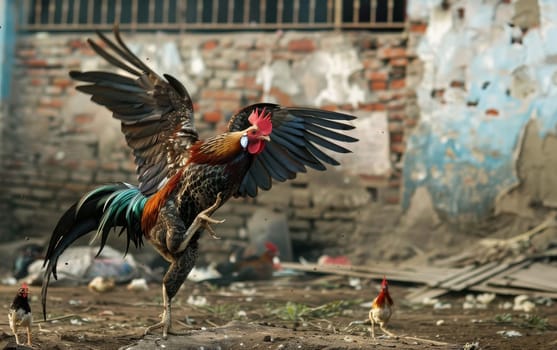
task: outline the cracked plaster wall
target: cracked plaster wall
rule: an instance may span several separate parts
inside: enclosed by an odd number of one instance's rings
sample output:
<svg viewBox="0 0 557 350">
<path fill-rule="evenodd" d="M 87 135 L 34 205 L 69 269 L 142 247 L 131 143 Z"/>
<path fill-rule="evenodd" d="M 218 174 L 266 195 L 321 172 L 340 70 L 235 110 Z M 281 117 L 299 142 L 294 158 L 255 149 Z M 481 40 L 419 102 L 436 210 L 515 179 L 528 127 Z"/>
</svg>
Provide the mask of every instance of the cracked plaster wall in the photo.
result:
<svg viewBox="0 0 557 350">
<path fill-rule="evenodd" d="M 557 2 L 549 0 L 496 1 L 490 0 L 448 1 L 411 0 L 407 9 L 410 21 L 428 20 L 428 27 L 416 50 L 423 63 L 423 77 L 417 89 L 418 102 L 420 109 L 420 121 L 408 139 L 404 165 L 402 202 L 405 209 L 409 207 L 417 189 L 426 189 L 432 199 L 435 210 L 449 221 L 462 222 L 481 220 L 496 210 L 519 211 L 518 207 L 510 205 L 500 206 L 519 186 L 523 177 L 533 177 L 527 168 L 517 174 L 517 160 L 527 156 L 539 160 L 522 163 L 539 165 L 535 171 L 550 174 L 552 167 L 538 162 L 544 152 L 519 152 L 529 144 L 522 143 L 527 125 L 535 122 L 535 128 L 529 130 L 528 142 L 551 144 L 557 122 L 557 21 Z M 556 187 L 557 181 L 545 179 Z M 539 197 L 540 191 L 536 189 L 534 197 Z M 546 189 L 552 186 L 545 184 Z"/>
</svg>

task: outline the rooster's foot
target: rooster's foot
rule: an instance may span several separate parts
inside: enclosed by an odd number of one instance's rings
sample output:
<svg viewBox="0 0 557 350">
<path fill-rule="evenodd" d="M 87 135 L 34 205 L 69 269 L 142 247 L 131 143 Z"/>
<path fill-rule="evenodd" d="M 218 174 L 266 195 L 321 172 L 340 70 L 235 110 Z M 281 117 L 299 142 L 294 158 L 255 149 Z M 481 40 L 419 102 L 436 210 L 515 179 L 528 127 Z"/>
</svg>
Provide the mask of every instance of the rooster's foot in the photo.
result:
<svg viewBox="0 0 557 350">
<path fill-rule="evenodd" d="M 210 225 L 211 224 L 219 224 L 225 222 L 225 220 L 221 220 L 213 219 L 211 216 L 220 206 L 222 202 L 222 194 L 218 192 L 216 200 L 214 204 L 208 208 L 200 212 L 196 217 L 184 235 L 185 238 L 180 245 L 178 251 L 182 251 L 188 246 L 189 242 L 196 232 L 200 229 L 204 229 L 210 234 L 212 238 L 217 239 L 221 239 Z"/>
<path fill-rule="evenodd" d="M 389 331 L 383 327 L 380 327 L 380 328 L 383 332 L 383 333 L 389 337 L 396 338 L 398 337 L 393 333 Z"/>
</svg>

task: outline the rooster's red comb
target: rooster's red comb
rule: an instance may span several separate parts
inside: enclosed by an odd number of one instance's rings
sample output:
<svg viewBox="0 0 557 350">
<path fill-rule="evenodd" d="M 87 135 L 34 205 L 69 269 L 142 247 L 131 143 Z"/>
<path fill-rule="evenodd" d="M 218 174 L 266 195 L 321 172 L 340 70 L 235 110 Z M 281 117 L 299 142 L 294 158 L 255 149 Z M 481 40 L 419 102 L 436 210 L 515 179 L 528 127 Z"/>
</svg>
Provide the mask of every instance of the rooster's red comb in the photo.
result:
<svg viewBox="0 0 557 350">
<path fill-rule="evenodd" d="M 28 287 L 27 283 L 23 282 L 21 285 L 21 288 L 26 289 L 28 289 Z"/>
<path fill-rule="evenodd" d="M 274 243 L 270 242 L 266 242 L 265 245 L 266 249 L 271 252 L 276 254 L 278 252 L 278 248 Z"/>
<path fill-rule="evenodd" d="M 388 283 L 385 276 L 384 275 L 381 285 L 383 287 L 387 287 L 388 285 Z"/>
<path fill-rule="evenodd" d="M 265 108 L 262 109 L 260 113 L 256 107 L 252 112 L 248 118 L 248 121 L 253 125 L 258 127 L 260 132 L 264 135 L 269 135 L 272 131 L 272 124 L 270 116 L 270 113 L 266 113 Z"/>
</svg>

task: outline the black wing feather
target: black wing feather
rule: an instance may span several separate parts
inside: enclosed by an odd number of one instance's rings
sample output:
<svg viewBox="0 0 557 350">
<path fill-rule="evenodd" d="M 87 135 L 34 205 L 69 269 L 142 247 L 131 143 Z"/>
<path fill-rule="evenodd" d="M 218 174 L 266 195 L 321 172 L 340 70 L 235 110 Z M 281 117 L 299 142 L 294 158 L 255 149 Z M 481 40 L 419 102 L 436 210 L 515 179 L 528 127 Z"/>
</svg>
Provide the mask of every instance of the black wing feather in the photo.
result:
<svg viewBox="0 0 557 350">
<path fill-rule="evenodd" d="M 174 175 L 188 156 L 187 148 L 199 139 L 193 123 L 193 103 L 185 87 L 175 78 L 166 74 L 162 77 L 152 70 L 128 48 L 122 39 L 116 25 L 114 31 L 115 42 L 102 33 L 97 33 L 104 46 L 88 40 L 94 51 L 112 65 L 129 73 L 132 77 L 109 72 L 97 71 L 82 72 L 72 71 L 70 77 L 88 84 L 76 87 L 79 91 L 91 95 L 92 101 L 106 107 L 113 113 L 113 117 L 121 121 L 122 129 L 129 146 L 133 149 L 141 193 L 148 196 L 156 192 L 162 182 Z"/>
<path fill-rule="evenodd" d="M 348 121 L 355 120 L 354 116 L 341 113 L 308 108 L 286 108 L 275 104 L 259 103 L 244 108 L 231 118 L 228 127 L 230 131 L 239 131 L 250 127 L 248 116 L 255 110 L 261 112 L 264 108 L 271 116 L 273 130 L 270 136 L 271 141 L 267 143 L 263 152 L 256 156 L 238 191 L 237 196 L 256 196 L 258 187 L 266 190 L 271 187 L 270 180 L 283 181 L 295 178 L 297 173 L 306 171 L 306 166 L 318 170 L 326 170 L 325 164 L 338 165 L 338 161 L 324 152 L 321 148 L 338 153 L 346 153 L 351 151 L 336 142 L 352 143 L 357 141 L 357 139 L 343 133 L 354 128 Z"/>
</svg>

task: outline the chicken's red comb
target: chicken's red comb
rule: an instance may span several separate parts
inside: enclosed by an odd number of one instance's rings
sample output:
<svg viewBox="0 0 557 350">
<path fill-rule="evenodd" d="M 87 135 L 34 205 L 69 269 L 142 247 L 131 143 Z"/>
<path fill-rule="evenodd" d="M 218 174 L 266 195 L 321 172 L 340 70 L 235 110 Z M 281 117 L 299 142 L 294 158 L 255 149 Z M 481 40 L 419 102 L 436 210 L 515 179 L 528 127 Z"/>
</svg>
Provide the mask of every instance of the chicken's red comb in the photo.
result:
<svg viewBox="0 0 557 350">
<path fill-rule="evenodd" d="M 387 287 L 388 283 L 386 279 L 385 275 L 384 275 L 381 285 L 383 287 Z"/>
<path fill-rule="evenodd" d="M 272 124 L 270 116 L 270 113 L 266 113 L 265 109 L 264 107 L 259 114 L 257 107 L 250 115 L 247 120 L 253 125 L 258 127 L 260 132 L 264 135 L 269 135 L 272 131 Z"/>
<path fill-rule="evenodd" d="M 278 248 L 274 243 L 270 242 L 266 242 L 265 245 L 266 249 L 271 252 L 273 253 L 277 253 L 278 252 Z"/>
<path fill-rule="evenodd" d="M 28 289 L 28 287 L 27 283 L 23 282 L 21 286 L 21 288 L 26 289 Z"/>
</svg>

